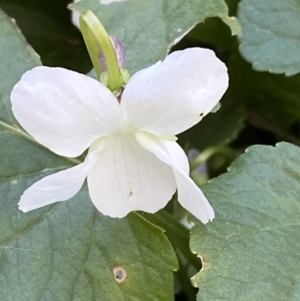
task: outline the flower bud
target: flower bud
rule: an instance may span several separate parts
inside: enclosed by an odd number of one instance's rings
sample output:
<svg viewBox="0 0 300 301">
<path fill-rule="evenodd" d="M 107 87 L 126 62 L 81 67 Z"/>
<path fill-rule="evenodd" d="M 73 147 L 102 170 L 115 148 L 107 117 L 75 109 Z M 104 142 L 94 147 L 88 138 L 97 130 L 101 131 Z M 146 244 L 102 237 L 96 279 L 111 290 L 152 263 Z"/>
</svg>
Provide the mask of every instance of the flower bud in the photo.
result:
<svg viewBox="0 0 300 301">
<path fill-rule="evenodd" d="M 124 68 L 125 66 L 125 50 L 121 42 L 116 38 L 112 36 L 110 36 L 110 38 L 115 49 L 118 61 L 119 66 L 120 68 Z M 102 52 L 99 54 L 99 58 L 101 62 L 102 69 L 105 70 L 107 69 L 107 64 L 104 56 Z"/>
</svg>

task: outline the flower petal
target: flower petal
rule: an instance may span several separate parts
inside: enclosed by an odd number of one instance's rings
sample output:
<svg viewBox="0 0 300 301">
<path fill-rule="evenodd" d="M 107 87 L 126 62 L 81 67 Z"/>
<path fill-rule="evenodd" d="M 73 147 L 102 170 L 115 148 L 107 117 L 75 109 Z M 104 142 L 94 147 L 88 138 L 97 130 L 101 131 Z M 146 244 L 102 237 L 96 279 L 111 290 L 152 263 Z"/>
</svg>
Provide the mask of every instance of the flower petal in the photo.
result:
<svg viewBox="0 0 300 301">
<path fill-rule="evenodd" d="M 141 132 L 135 135 L 139 143 L 146 149 L 151 152 L 155 155 L 162 161 L 171 166 L 173 169 L 178 191 L 178 200 L 182 206 L 204 223 L 206 223 L 214 218 L 214 212 L 211 206 L 202 192 L 196 185 L 189 176 L 182 168 L 178 162 L 182 161 L 182 159 L 178 160 L 173 159 L 178 153 L 178 145 L 176 145 L 176 142 L 171 143 L 159 138 L 153 134 L 144 132 Z"/>
<path fill-rule="evenodd" d="M 94 150 L 90 150 L 84 162 L 76 166 L 45 177 L 39 181 L 35 183 L 24 192 L 19 203 L 19 209 L 26 212 L 51 204 L 56 202 L 68 200 L 78 193 L 84 182 L 84 181 L 88 174 L 95 165 L 98 159 L 100 151 L 109 146 L 111 139 L 106 137 L 98 139 L 102 141 L 101 145 L 102 149 L 98 148 Z M 99 141 L 97 145 L 100 145 Z"/>
<path fill-rule="evenodd" d="M 165 149 L 173 162 L 186 174 L 189 175 L 190 171 L 190 168 L 188 158 L 184 151 L 179 144 L 174 141 L 169 141 L 164 139 L 163 141 L 164 143 Z"/>
<path fill-rule="evenodd" d="M 40 143 L 59 155 L 70 157 L 75 157 L 81 154 L 85 149 L 89 147 L 96 138 L 113 133 L 121 129 L 122 123 L 122 115 L 118 101 L 108 89 L 99 82 L 87 76 L 61 68 L 37 67 L 24 74 L 19 82 L 15 85 L 11 94 L 12 109 L 16 118 L 23 128 Z"/>
<path fill-rule="evenodd" d="M 193 48 L 181 51 L 177 51 L 170 54 L 163 62 L 159 62 L 152 66 L 136 73 L 130 80 L 123 93 L 121 104 L 125 119 L 139 129 L 151 132 L 159 136 L 168 136 L 175 135 L 186 130 L 197 123 L 214 108 L 228 87 L 228 76 L 226 66 L 215 55 L 213 51 L 207 49 Z"/>
<path fill-rule="evenodd" d="M 171 198 L 176 189 L 175 179 L 171 168 L 166 164 L 157 159 L 153 154 L 149 152 L 139 145 L 134 137 L 130 135 L 125 135 L 116 138 L 114 145 L 101 153 L 99 160 L 87 179 L 90 196 L 97 209 L 105 215 L 113 217 L 124 217 L 131 211 L 136 210 L 140 210 L 153 213 L 164 207 Z"/>
</svg>

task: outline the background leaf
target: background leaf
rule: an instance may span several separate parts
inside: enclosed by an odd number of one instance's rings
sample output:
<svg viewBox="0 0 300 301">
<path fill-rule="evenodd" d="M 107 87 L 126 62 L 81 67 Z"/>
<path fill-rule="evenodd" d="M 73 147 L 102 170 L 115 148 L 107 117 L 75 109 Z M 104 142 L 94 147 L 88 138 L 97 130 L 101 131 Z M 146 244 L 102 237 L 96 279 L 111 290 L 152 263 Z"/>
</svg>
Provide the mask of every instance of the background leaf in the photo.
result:
<svg viewBox="0 0 300 301">
<path fill-rule="evenodd" d="M 300 119 L 300 103 L 299 99 L 300 87 L 300 76 L 298 75 L 287 77 L 283 75 L 273 74 L 266 72 L 257 72 L 252 69 L 250 64 L 245 61 L 238 55 L 233 55 L 228 62 L 231 85 L 229 89 L 228 94 L 246 105 L 249 110 L 260 116 L 264 119 L 264 123 L 252 121 L 257 126 L 267 129 L 275 133 L 282 139 L 288 139 L 292 129 L 293 125 L 297 123 Z M 294 134 L 299 137 L 300 133 L 299 130 Z M 283 133 L 287 133 L 286 137 Z M 294 142 L 292 137 L 290 140 Z M 252 119 L 250 115 L 247 116 Z"/>
<path fill-rule="evenodd" d="M 243 33 L 240 39 L 241 43 L 240 51 L 245 58 L 252 63 L 254 69 L 262 71 L 269 71 L 273 73 L 284 73 L 287 75 L 294 75 L 300 71 L 300 7 L 298 1 L 290 0 L 280 1 L 282 0 L 242 0 L 239 6 L 238 17 L 242 25 Z"/>
<path fill-rule="evenodd" d="M 175 39 L 180 37 L 197 24 L 210 17 L 220 17 L 231 29 L 233 34 L 240 34 L 240 26 L 237 20 L 233 17 L 228 17 L 228 9 L 226 3 L 222 0 L 176 0 L 171 1 L 151 0 L 132 0 L 104 5 L 100 4 L 98 0 L 83 0 L 78 3 L 73 4 L 70 8 L 83 12 L 88 9 L 92 10 L 96 14 L 103 24 L 109 34 L 118 38 L 123 44 L 126 50 L 126 66 L 131 73 L 150 65 L 164 58 Z"/>
<path fill-rule="evenodd" d="M 40 64 L 37 56 L 27 44 L 14 23 L 0 11 L 0 136 L 0 251 L 0 300 L 10 301 L 23 300 L 35 301 L 40 300 L 86 300 L 144 300 L 148 301 L 173 300 L 173 279 L 171 271 L 177 268 L 177 261 L 172 246 L 161 230 L 136 214 L 131 214 L 125 219 L 111 219 L 100 214 L 92 205 L 85 186 L 72 200 L 50 206 L 25 214 L 20 212 L 17 206 L 20 196 L 27 187 L 47 174 L 72 166 L 75 162 L 57 156 L 37 144 L 18 126 L 11 112 L 9 97 L 12 87 L 26 70 Z M 127 273 L 124 283 L 117 283 L 112 271 L 116 267 L 122 267 Z"/>
<path fill-rule="evenodd" d="M 215 221 L 205 226 L 194 220 L 196 224 L 191 233 L 191 249 L 202 257 L 203 263 L 203 270 L 193 278 L 193 283 L 200 288 L 197 300 L 229 300 L 246 301 L 250 300 L 275 301 L 295 301 L 300 299 L 300 287 L 299 268 L 300 256 L 299 252 L 300 244 L 300 217 L 299 194 L 300 166 L 299 161 L 300 149 L 292 144 L 280 143 L 276 147 L 266 146 L 253 146 L 232 164 L 228 173 L 221 176 L 204 186 L 203 190 L 217 212 Z"/>
<path fill-rule="evenodd" d="M 71 24 L 71 17 L 67 7 L 70 1 L 66 0 L 45 0 L 41 1 L 29 0 L 0 0 L 0 6 L 9 16 L 14 18 L 21 29 L 23 34 L 28 42 L 35 50 L 39 54 L 44 65 L 49 66 L 58 66 L 81 72 L 86 73 L 91 69 L 91 63 L 79 30 Z"/>
</svg>

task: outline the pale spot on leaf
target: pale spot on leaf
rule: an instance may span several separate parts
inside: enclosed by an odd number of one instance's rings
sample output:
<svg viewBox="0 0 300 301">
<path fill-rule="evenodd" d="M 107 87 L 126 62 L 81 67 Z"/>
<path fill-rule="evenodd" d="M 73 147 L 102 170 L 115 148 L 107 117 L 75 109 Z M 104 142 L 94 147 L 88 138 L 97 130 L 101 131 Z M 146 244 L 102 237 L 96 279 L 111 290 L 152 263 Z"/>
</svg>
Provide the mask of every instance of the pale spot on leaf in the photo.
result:
<svg viewBox="0 0 300 301">
<path fill-rule="evenodd" d="M 116 268 L 112 268 L 114 269 L 112 270 L 116 281 L 119 283 L 123 283 L 125 280 L 127 276 L 127 274 L 125 270 L 121 267 L 114 267 Z"/>
</svg>

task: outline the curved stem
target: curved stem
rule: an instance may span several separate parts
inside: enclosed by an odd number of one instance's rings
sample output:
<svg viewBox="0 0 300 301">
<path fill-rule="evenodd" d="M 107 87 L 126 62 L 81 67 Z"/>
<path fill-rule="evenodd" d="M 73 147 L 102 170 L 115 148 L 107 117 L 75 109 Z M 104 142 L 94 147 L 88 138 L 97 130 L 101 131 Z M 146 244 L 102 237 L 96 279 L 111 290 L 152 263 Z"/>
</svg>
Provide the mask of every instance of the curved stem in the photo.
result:
<svg viewBox="0 0 300 301">
<path fill-rule="evenodd" d="M 210 158 L 216 154 L 222 154 L 229 159 L 227 160 L 229 161 L 233 161 L 235 157 L 234 153 L 229 147 L 225 146 L 210 146 L 202 152 L 200 154 L 195 160 L 191 162 L 190 167 L 191 172 L 193 171 L 201 165 Z"/>
<path fill-rule="evenodd" d="M 189 278 L 187 275 L 187 270 L 182 261 L 182 255 L 193 267 L 197 273 L 201 268 L 201 261 L 190 251 L 189 246 L 189 240 L 190 234 L 188 229 L 182 225 L 179 221 L 172 217 L 169 213 L 164 210 L 161 210 L 154 214 L 151 214 L 143 212 L 138 213 L 144 217 L 152 223 L 160 227 L 165 230 L 165 233 L 175 249 L 178 255 L 179 265 L 179 271 L 177 272 L 177 276 L 181 286 L 182 290 L 189 301 L 195 300 L 195 288 L 193 287 Z"/>
<path fill-rule="evenodd" d="M 175 248 L 177 248 L 185 257 L 196 269 L 200 270 L 201 266 L 200 260 L 190 251 L 189 246 L 189 241 L 190 231 L 185 227 L 178 221 L 172 217 L 169 213 L 164 210 L 161 210 L 154 214 L 151 214 L 143 212 L 138 212 L 143 216 L 152 223 L 162 228 L 166 231 L 166 235 L 169 239 Z"/>
</svg>

